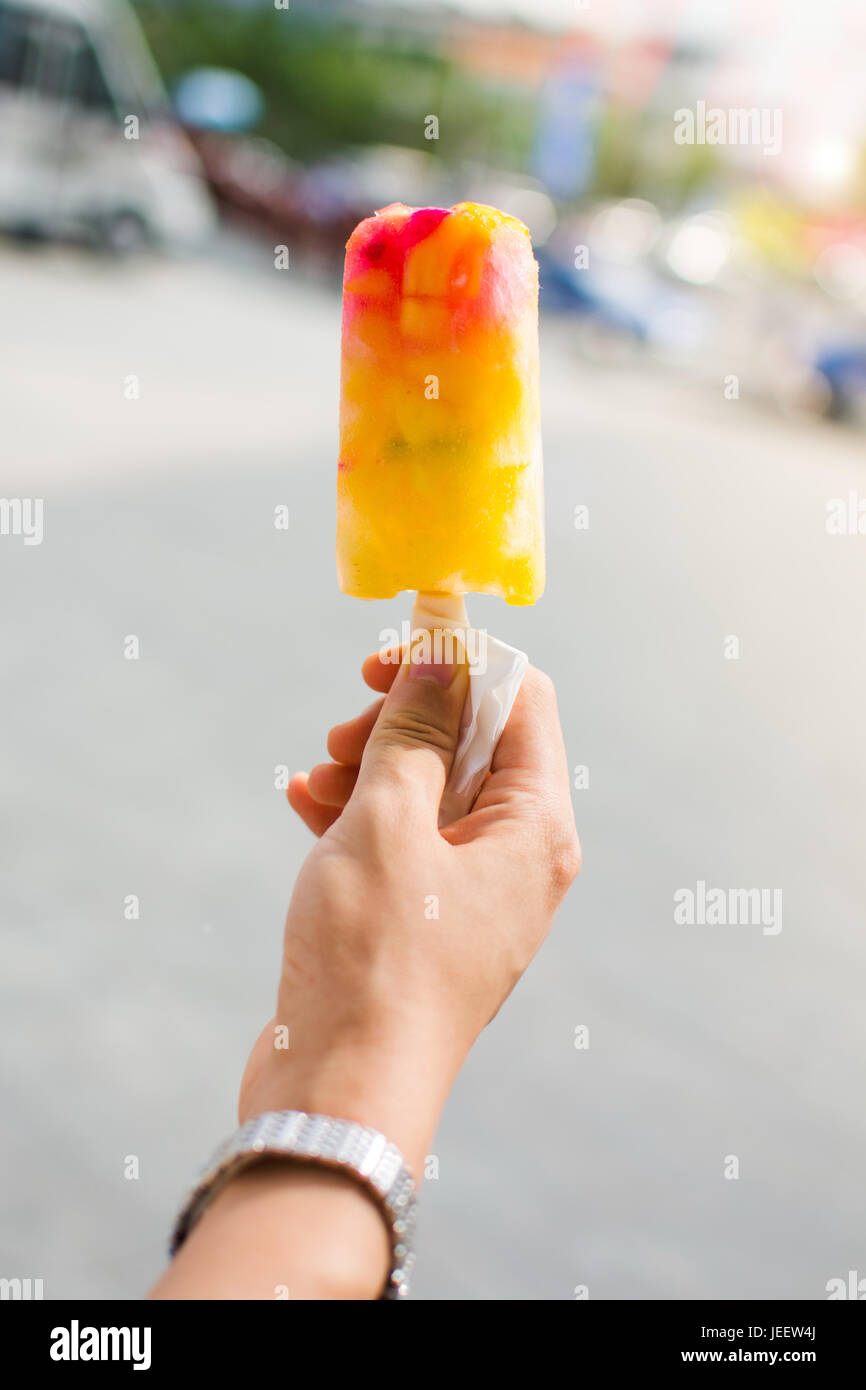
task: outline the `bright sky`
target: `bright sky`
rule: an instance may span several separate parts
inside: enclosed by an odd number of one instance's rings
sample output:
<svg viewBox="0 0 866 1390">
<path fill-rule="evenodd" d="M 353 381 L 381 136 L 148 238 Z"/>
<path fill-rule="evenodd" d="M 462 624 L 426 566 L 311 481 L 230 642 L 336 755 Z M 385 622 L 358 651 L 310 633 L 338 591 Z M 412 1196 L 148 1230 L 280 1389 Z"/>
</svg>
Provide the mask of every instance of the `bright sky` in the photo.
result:
<svg viewBox="0 0 866 1390">
<path fill-rule="evenodd" d="M 518 16 L 568 28 L 579 25 L 613 35 L 626 35 L 649 30 L 676 31 L 687 36 L 724 39 L 764 31 L 770 44 L 778 34 L 805 44 L 849 28 L 864 36 L 865 7 L 857 0 L 674 0 L 451 0 L 451 7 L 487 17 Z M 390 3 L 428 5 L 431 0 L 386 0 Z"/>
<path fill-rule="evenodd" d="M 866 118 L 866 84 L 863 80 L 862 55 L 866 49 L 866 4 L 861 0 L 454 0 L 442 7 L 487 18 L 518 17 L 561 27 L 595 30 L 604 42 L 613 44 L 640 34 L 655 34 L 720 48 L 726 70 L 736 73 L 747 102 L 785 103 L 793 115 L 797 110 L 817 132 L 821 125 L 839 131 L 862 131 Z M 434 0 L 385 0 L 388 4 L 430 7 Z"/>
<path fill-rule="evenodd" d="M 802 167 L 802 176 L 814 182 L 823 168 L 829 173 L 851 163 L 852 152 L 866 130 L 866 83 L 863 79 L 862 55 L 866 50 L 866 3 L 862 0 L 453 0 L 444 8 L 488 18 L 517 17 L 563 29 L 580 28 L 597 32 L 603 43 L 614 46 L 637 35 L 659 35 L 719 50 L 719 62 L 708 98 L 737 105 L 783 107 L 785 118 L 785 166 Z M 386 0 L 392 4 L 431 6 L 432 0 Z"/>
</svg>

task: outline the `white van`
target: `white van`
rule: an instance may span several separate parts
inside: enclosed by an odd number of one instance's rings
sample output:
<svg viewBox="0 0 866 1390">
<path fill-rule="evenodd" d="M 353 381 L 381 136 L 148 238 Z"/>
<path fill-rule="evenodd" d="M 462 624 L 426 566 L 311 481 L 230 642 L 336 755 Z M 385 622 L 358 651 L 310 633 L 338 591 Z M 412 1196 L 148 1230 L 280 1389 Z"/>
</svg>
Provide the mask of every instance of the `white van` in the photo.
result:
<svg viewBox="0 0 866 1390">
<path fill-rule="evenodd" d="M 0 225 L 9 230 L 53 236 L 87 236 L 119 251 L 144 242 L 195 245 L 205 239 L 215 226 L 215 214 L 195 152 L 172 119 L 165 91 L 140 27 L 126 0 L 0 0 Z"/>
</svg>

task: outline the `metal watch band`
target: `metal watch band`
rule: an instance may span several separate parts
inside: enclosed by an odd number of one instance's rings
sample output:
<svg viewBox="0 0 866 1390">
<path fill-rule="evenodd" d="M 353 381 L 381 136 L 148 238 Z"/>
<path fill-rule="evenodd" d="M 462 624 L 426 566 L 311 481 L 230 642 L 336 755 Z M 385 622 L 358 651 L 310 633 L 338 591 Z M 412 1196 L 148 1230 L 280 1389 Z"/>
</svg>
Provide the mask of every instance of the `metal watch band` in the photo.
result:
<svg viewBox="0 0 866 1390">
<path fill-rule="evenodd" d="M 414 1240 L 417 1206 L 414 1182 L 399 1150 L 379 1132 L 355 1122 L 296 1111 L 266 1113 L 249 1120 L 219 1148 L 186 1199 L 175 1224 L 169 1253 L 175 1254 L 207 1206 L 230 1178 L 263 1156 L 281 1156 L 342 1170 L 365 1186 L 377 1202 L 388 1225 L 392 1249 L 392 1266 L 382 1298 L 393 1300 L 408 1295 L 409 1278 L 414 1261 Z"/>
</svg>

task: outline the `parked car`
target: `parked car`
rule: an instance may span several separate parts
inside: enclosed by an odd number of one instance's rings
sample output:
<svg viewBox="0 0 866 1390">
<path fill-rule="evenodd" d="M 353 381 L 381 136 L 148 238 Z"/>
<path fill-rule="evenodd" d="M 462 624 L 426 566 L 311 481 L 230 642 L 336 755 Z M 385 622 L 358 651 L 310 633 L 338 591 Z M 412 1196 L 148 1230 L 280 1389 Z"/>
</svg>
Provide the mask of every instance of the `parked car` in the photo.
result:
<svg viewBox="0 0 866 1390">
<path fill-rule="evenodd" d="M 295 252 L 341 269 L 346 242 L 358 221 L 394 200 L 420 205 L 452 202 L 431 157 L 416 151 L 378 145 L 361 149 L 306 167 L 291 159 L 271 141 L 259 135 L 228 133 L 189 124 L 186 129 L 200 156 L 213 195 L 226 218 L 277 241 L 285 241 Z"/>
<path fill-rule="evenodd" d="M 10 231 L 45 236 L 83 236 L 120 251 L 143 242 L 198 244 L 215 226 L 215 214 L 195 151 L 173 118 L 160 77 L 135 16 L 125 0 L 0 0 L 0 225 Z"/>
<path fill-rule="evenodd" d="M 866 344 L 860 343 L 826 348 L 815 357 L 814 368 L 828 388 L 828 398 L 825 412 L 829 418 L 844 420 L 866 412 Z"/>
</svg>

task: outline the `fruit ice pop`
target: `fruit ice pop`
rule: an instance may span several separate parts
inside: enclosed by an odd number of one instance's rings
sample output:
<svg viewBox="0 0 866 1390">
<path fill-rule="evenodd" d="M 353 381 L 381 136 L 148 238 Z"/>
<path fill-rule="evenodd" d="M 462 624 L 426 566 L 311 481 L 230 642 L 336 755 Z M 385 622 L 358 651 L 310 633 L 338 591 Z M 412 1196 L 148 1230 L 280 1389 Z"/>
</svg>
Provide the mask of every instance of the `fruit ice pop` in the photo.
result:
<svg viewBox="0 0 866 1390">
<path fill-rule="evenodd" d="M 461 202 L 450 209 L 412 208 L 397 202 L 358 224 L 347 245 L 344 277 L 337 554 L 339 584 L 345 593 L 368 599 L 390 598 L 405 589 L 460 595 L 474 592 L 500 594 L 510 604 L 533 604 L 544 588 L 543 500 L 538 387 L 537 269 L 527 228 L 516 219 L 488 206 Z"/>
</svg>

